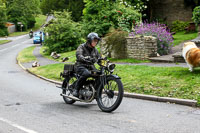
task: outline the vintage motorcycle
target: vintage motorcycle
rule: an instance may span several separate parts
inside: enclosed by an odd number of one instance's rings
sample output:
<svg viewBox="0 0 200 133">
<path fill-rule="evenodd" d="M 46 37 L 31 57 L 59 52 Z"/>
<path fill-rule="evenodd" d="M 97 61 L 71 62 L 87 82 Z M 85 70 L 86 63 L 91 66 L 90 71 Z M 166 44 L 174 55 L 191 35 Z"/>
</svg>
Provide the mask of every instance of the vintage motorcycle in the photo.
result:
<svg viewBox="0 0 200 133">
<path fill-rule="evenodd" d="M 102 58 L 98 60 L 99 69 L 97 70 L 91 71 L 92 75 L 92 76 L 88 78 L 79 91 L 79 96 L 78 98 L 73 96 L 72 94 L 75 82 L 80 76 L 76 73 L 75 64 L 65 64 L 64 68 L 64 72 L 60 74 L 64 79 L 61 87 L 62 91 L 61 95 L 63 98 L 66 104 L 72 104 L 76 102 L 76 101 L 85 102 L 92 102 L 95 98 L 96 100 L 98 105 L 101 110 L 105 112 L 111 112 L 117 109 L 121 102 L 123 97 L 124 91 L 123 85 L 121 81 L 119 76 L 111 74 L 113 73 L 115 68 L 115 64 L 110 63 L 106 58 Z"/>
<path fill-rule="evenodd" d="M 31 31 L 29 34 L 30 39 L 33 38 L 33 33 Z"/>
</svg>

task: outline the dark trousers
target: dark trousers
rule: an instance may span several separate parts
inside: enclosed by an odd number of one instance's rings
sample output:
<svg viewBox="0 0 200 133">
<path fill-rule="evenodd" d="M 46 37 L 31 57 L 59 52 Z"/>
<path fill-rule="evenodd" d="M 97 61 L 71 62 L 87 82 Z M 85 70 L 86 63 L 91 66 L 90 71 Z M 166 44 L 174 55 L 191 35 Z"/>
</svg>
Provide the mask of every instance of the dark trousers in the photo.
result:
<svg viewBox="0 0 200 133">
<path fill-rule="evenodd" d="M 78 80 L 76 82 L 75 87 L 78 91 L 82 86 L 83 84 L 87 79 L 87 78 L 91 76 L 91 71 L 89 71 L 95 69 L 95 67 L 90 67 L 90 68 L 83 66 L 77 66 L 76 70 L 77 68 L 77 74 L 80 76 Z"/>
</svg>

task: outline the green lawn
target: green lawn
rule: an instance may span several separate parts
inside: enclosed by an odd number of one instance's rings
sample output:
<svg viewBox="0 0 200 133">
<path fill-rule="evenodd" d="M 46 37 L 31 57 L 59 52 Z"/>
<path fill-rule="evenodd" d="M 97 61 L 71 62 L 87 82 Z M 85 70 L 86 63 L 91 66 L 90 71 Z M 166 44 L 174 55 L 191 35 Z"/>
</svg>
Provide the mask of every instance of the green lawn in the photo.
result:
<svg viewBox="0 0 200 133">
<path fill-rule="evenodd" d="M 0 40 L 0 45 L 3 44 L 10 42 L 12 41 L 10 40 Z"/>
<path fill-rule="evenodd" d="M 198 33 L 197 32 L 191 33 L 189 33 L 185 34 L 185 31 L 181 31 L 183 32 L 177 32 L 174 36 L 173 34 L 174 40 L 174 46 L 175 46 L 181 43 L 182 42 L 189 40 L 195 39 L 198 35 Z"/>
<path fill-rule="evenodd" d="M 36 61 L 36 57 L 33 55 L 33 51 L 35 48 L 35 46 L 32 46 L 24 49 L 18 54 L 17 59 L 19 61 L 22 63 L 31 62 L 32 61 Z"/>
</svg>

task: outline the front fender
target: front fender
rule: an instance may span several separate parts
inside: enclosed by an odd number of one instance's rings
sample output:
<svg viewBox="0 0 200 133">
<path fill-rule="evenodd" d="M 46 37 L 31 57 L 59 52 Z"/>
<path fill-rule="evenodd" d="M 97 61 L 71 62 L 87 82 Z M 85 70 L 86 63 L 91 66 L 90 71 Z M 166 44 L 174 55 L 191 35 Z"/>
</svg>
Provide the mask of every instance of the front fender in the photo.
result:
<svg viewBox="0 0 200 133">
<path fill-rule="evenodd" d="M 106 77 L 113 77 L 117 79 L 122 79 L 117 75 L 109 75 Z"/>
</svg>

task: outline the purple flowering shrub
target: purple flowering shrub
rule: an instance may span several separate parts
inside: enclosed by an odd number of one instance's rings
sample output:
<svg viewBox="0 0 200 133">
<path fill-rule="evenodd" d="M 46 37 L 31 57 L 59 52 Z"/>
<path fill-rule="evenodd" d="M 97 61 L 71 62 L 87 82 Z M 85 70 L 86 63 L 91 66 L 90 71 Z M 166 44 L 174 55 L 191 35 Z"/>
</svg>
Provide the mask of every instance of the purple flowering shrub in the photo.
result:
<svg viewBox="0 0 200 133">
<path fill-rule="evenodd" d="M 153 22 L 155 23 L 149 23 L 151 24 L 146 23 L 142 23 L 136 26 L 135 28 L 135 32 L 130 33 L 129 36 L 141 35 L 148 36 L 152 36 L 157 37 L 157 45 L 158 49 L 157 52 L 161 55 L 166 55 L 170 53 L 171 49 L 171 48 L 173 45 L 173 38 L 170 32 L 166 29 L 166 25 L 157 23 Z"/>
</svg>

